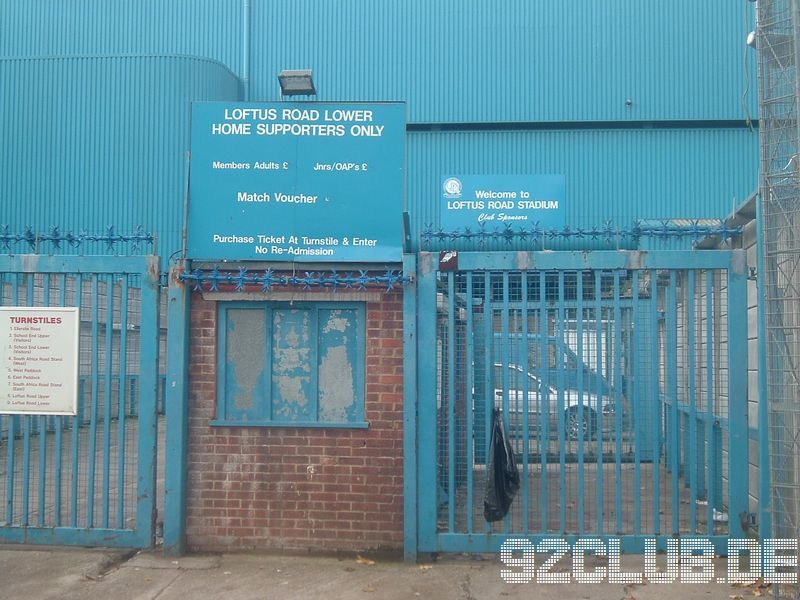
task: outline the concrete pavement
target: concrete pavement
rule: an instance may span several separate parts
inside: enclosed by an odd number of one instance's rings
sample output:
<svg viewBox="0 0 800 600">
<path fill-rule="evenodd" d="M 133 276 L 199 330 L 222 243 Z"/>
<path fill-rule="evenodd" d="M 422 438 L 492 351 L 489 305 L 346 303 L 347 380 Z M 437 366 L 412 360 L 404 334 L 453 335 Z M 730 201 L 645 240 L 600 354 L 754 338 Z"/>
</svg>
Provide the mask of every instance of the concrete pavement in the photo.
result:
<svg viewBox="0 0 800 600">
<path fill-rule="evenodd" d="M 734 587 L 726 584 L 614 585 L 606 583 L 592 585 L 506 584 L 500 577 L 500 565 L 496 556 L 469 557 L 463 556 L 445 557 L 431 564 L 413 565 L 386 559 L 366 559 L 353 556 L 323 557 L 265 554 L 193 555 L 177 559 L 165 557 L 158 551 L 135 553 L 114 550 L 43 548 L 0 546 L 0 599 L 53 599 L 176 600 L 223 598 L 227 600 L 321 598 L 382 600 L 427 598 L 468 600 L 533 598 L 564 600 L 568 598 L 610 600 L 643 600 L 675 597 L 679 594 L 682 600 L 750 598 L 769 595 L 768 590 L 752 585 Z M 642 556 L 622 556 L 622 571 L 641 571 Z M 716 573 L 724 573 L 724 560 L 718 559 Z"/>
</svg>

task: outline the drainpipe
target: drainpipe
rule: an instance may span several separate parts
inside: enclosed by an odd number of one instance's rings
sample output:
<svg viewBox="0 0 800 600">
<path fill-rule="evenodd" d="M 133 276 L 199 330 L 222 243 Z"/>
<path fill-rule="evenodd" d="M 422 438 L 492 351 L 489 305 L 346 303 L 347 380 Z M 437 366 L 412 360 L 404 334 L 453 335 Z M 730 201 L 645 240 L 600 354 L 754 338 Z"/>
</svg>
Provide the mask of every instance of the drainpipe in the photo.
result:
<svg viewBox="0 0 800 600">
<path fill-rule="evenodd" d="M 242 0 L 242 64 L 241 73 L 242 91 L 243 101 L 250 101 L 250 27 L 251 9 L 250 0 Z"/>
</svg>

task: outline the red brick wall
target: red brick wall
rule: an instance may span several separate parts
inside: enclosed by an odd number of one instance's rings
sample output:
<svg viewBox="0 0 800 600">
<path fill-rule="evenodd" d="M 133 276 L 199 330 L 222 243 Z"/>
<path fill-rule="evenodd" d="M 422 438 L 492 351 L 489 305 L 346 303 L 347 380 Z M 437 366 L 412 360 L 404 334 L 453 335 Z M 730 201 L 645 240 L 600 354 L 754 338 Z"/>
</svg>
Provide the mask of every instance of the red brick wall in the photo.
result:
<svg viewBox="0 0 800 600">
<path fill-rule="evenodd" d="M 198 293 L 192 295 L 187 530 L 187 543 L 191 550 L 229 550 L 252 549 L 337 550 L 402 549 L 403 512 L 402 441 L 402 291 L 382 295 L 380 301 L 367 303 L 365 417 L 370 423 L 369 429 L 344 429 L 233 427 L 209 426 L 215 415 L 216 389 L 216 302 L 203 300 Z"/>
</svg>

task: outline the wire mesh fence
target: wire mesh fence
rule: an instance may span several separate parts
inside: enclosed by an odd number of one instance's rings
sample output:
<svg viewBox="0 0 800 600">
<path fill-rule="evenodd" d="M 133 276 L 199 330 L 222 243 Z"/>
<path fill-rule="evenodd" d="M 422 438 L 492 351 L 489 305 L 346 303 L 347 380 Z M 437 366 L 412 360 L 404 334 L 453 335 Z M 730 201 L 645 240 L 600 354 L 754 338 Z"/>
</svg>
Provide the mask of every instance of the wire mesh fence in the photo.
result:
<svg viewBox="0 0 800 600">
<path fill-rule="evenodd" d="M 800 536 L 800 389 L 798 366 L 800 355 L 800 203 L 800 135 L 798 130 L 797 87 L 798 31 L 800 27 L 800 4 L 795 0 L 758 0 L 757 43 L 759 62 L 759 105 L 762 183 L 762 256 L 764 268 L 763 298 L 766 326 L 767 390 L 770 442 L 769 451 L 772 487 L 773 535 L 780 538 L 796 538 Z M 776 585 L 776 596 L 796 599 L 800 592 L 796 585 Z"/>
</svg>

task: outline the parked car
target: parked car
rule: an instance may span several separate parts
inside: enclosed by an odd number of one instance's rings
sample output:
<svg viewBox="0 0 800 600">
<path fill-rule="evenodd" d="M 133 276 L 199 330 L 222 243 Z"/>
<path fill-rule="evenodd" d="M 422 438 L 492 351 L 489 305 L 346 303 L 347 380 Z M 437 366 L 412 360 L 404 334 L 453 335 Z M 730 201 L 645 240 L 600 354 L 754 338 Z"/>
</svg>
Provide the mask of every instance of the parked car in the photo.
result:
<svg viewBox="0 0 800 600">
<path fill-rule="evenodd" d="M 565 387 L 561 393 L 552 385 L 545 386 L 536 375 L 528 372 L 518 365 L 510 364 L 506 366 L 506 377 L 503 376 L 503 364 L 494 363 L 493 389 L 494 407 L 503 413 L 507 407 L 511 435 L 516 435 L 524 425 L 524 414 L 527 410 L 528 432 L 529 436 L 539 434 L 545 422 L 544 417 L 546 414 L 548 430 L 552 436 L 557 437 L 562 422 L 565 439 L 571 441 L 596 439 L 598 430 L 602 427 L 602 436 L 606 437 L 615 431 L 615 401 L 607 395 L 598 396 L 595 392 L 587 389 L 580 392 L 576 389 Z M 563 421 L 559 420 L 563 412 Z M 527 402 L 525 397 L 527 389 Z"/>
</svg>

